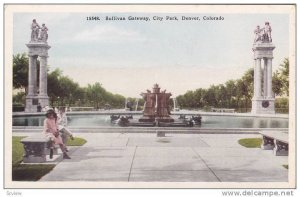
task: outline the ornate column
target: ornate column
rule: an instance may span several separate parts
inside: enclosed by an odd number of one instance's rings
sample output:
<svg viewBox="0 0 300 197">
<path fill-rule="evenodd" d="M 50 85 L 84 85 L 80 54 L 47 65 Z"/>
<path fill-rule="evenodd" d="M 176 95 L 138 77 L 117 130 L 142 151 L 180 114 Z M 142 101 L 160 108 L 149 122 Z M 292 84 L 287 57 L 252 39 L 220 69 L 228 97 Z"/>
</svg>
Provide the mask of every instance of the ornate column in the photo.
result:
<svg viewBox="0 0 300 197">
<path fill-rule="evenodd" d="M 262 93 L 261 88 L 261 59 L 259 58 L 258 57 L 255 61 L 255 67 L 254 84 L 254 94 L 256 98 L 260 98 L 261 96 L 261 91 Z"/>
<path fill-rule="evenodd" d="M 34 94 L 34 68 L 36 68 L 34 64 L 34 56 L 30 55 L 32 56 L 29 56 L 29 62 L 28 77 L 28 96 L 33 96 Z"/>
<path fill-rule="evenodd" d="M 273 98 L 272 83 L 272 58 L 268 58 L 267 61 L 267 98 Z"/>
<path fill-rule="evenodd" d="M 38 91 L 37 86 L 37 56 L 33 56 L 33 62 L 32 67 L 33 73 L 32 77 L 33 85 L 33 89 L 34 95 L 37 95 L 37 89 Z"/>
<path fill-rule="evenodd" d="M 267 66 L 267 60 L 268 59 L 264 58 L 264 72 L 263 70 L 264 76 L 263 82 L 264 86 L 263 85 L 264 89 L 264 92 L 263 90 L 264 94 L 263 95 L 265 99 L 267 96 L 267 88 L 268 90 L 267 85 L 267 71 L 268 73 Z"/>
<path fill-rule="evenodd" d="M 31 38 L 30 42 L 26 45 L 29 50 L 28 54 L 29 58 L 28 86 L 28 93 L 26 97 L 26 103 L 25 112 L 37 112 L 37 107 L 39 103 L 43 107 L 49 104 L 49 99 L 47 95 L 47 65 L 48 51 L 50 47 L 47 42 L 48 34 L 47 35 L 48 28 L 43 24 L 41 28 L 35 19 L 34 19 L 31 26 Z M 40 71 L 39 88 L 37 86 L 37 58 L 40 57 Z M 38 88 L 39 90 L 39 95 L 37 93 Z"/>
<path fill-rule="evenodd" d="M 255 33 L 255 37 L 252 50 L 254 54 L 255 65 L 254 80 L 254 95 L 252 99 L 252 113 L 257 114 L 275 114 L 275 100 L 274 96 L 272 92 L 272 65 L 273 51 L 275 47 L 272 42 L 271 33 L 271 27 L 267 21 L 264 28 L 257 27 L 254 32 Z M 262 83 L 261 85 L 262 79 L 262 70 L 263 68 L 263 96 L 262 93 Z M 261 66 L 261 59 L 265 60 L 262 69 Z"/>
<path fill-rule="evenodd" d="M 47 56 L 41 56 L 40 59 L 40 71 L 39 88 L 39 95 L 42 96 L 47 96 Z"/>
</svg>

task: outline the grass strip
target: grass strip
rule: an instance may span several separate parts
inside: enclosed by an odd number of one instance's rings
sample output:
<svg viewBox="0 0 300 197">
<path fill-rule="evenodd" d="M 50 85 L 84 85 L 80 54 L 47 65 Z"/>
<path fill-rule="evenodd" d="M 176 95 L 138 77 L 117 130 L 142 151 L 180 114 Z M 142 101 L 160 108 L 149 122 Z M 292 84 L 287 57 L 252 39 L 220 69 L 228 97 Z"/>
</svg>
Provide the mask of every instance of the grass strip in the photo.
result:
<svg viewBox="0 0 300 197">
<path fill-rule="evenodd" d="M 74 140 L 71 140 L 69 137 L 67 142 L 66 145 L 67 146 L 80 146 L 84 145 L 87 141 L 85 139 L 77 137 L 74 137 Z"/>
<path fill-rule="evenodd" d="M 15 181 L 36 181 L 40 179 L 42 177 L 50 172 L 55 166 L 55 164 L 21 164 L 23 157 L 24 152 L 23 145 L 20 141 L 22 139 L 26 137 L 27 136 L 22 136 L 18 137 L 14 136 L 12 138 L 12 180 Z M 75 137 L 74 140 L 68 140 L 67 145 L 68 146 L 81 146 L 86 143 L 86 140 L 82 138 Z"/>
<path fill-rule="evenodd" d="M 282 165 L 284 168 L 289 169 L 289 166 L 287 165 Z"/>
<path fill-rule="evenodd" d="M 244 138 L 242 139 L 241 139 L 237 142 L 241 145 L 248 148 L 260 148 L 262 143 L 262 139 L 260 138 Z"/>
</svg>

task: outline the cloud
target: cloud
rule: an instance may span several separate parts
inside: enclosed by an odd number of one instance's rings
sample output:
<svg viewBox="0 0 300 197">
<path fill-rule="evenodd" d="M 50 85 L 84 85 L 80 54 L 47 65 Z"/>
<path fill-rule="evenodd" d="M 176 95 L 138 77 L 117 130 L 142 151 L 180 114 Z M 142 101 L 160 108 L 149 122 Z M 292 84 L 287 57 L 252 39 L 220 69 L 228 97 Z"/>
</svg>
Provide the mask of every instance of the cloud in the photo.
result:
<svg viewBox="0 0 300 197">
<path fill-rule="evenodd" d="M 127 29 L 122 28 L 110 25 L 102 25 L 100 26 L 96 26 L 92 28 L 83 30 L 83 31 L 76 33 L 74 37 L 70 39 L 74 40 L 72 41 L 83 42 L 114 42 L 135 41 L 144 41 L 145 37 L 143 36 L 138 32 L 127 28 Z"/>
</svg>

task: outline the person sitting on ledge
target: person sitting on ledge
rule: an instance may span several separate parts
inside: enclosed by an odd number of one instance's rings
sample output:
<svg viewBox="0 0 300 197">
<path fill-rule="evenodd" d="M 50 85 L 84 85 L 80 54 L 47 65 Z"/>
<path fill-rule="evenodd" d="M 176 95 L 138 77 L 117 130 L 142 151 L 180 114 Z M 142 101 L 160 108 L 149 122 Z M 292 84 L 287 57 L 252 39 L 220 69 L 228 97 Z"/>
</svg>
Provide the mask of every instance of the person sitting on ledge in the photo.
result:
<svg viewBox="0 0 300 197">
<path fill-rule="evenodd" d="M 68 136 L 69 138 L 70 136 L 71 140 L 75 140 L 74 139 L 72 132 L 67 128 L 67 122 L 68 124 L 67 117 L 65 111 L 65 107 L 60 107 L 60 109 L 58 115 L 58 127 L 59 131 L 61 134 L 62 140 L 64 144 L 66 144 L 68 139 Z M 68 152 L 68 150 L 66 147 L 66 151 Z"/>
<path fill-rule="evenodd" d="M 64 144 L 60 135 L 59 134 L 57 122 L 57 116 L 53 109 L 49 109 L 46 114 L 46 118 L 44 121 L 44 134 L 51 139 L 52 145 L 50 148 L 50 159 L 54 158 L 53 157 L 53 148 L 54 144 L 58 144 L 63 153 L 63 158 L 66 159 L 71 159 L 67 153 L 66 152 L 66 148 Z"/>
</svg>

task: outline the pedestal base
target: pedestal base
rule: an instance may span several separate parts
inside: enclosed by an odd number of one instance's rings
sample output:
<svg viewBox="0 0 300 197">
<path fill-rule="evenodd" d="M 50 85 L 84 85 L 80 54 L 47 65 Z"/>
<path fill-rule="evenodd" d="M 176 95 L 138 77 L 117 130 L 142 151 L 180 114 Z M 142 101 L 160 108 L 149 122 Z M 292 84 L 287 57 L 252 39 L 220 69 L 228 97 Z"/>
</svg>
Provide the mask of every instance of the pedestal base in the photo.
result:
<svg viewBox="0 0 300 197">
<path fill-rule="evenodd" d="M 253 97 L 252 102 L 252 111 L 250 111 L 254 114 L 275 114 L 275 99 L 273 98 L 268 98 L 270 99 L 265 98 L 261 98 L 255 99 Z"/>
<path fill-rule="evenodd" d="M 49 105 L 49 98 L 46 94 L 46 96 L 36 95 L 27 95 L 26 97 L 26 101 L 25 112 L 37 112 L 37 107 L 40 102 L 40 104 L 43 108 L 44 107 Z"/>
<path fill-rule="evenodd" d="M 25 112 L 37 112 L 37 106 L 39 102 L 38 99 L 38 97 L 34 95 L 27 95 L 26 97 L 26 101 Z"/>
<path fill-rule="evenodd" d="M 155 117 L 144 116 L 140 118 L 139 117 L 139 122 L 155 122 Z"/>
<path fill-rule="evenodd" d="M 36 98 L 38 98 L 38 101 L 42 107 L 42 108 L 46 106 L 49 106 L 49 97 L 46 95 L 40 95 Z"/>
<path fill-rule="evenodd" d="M 156 120 L 157 122 L 170 123 L 174 122 L 174 119 L 170 117 L 157 117 Z"/>
<path fill-rule="evenodd" d="M 174 119 L 170 117 L 150 117 L 144 116 L 140 118 L 139 121 L 140 122 L 159 122 L 170 123 L 174 122 Z"/>
</svg>

